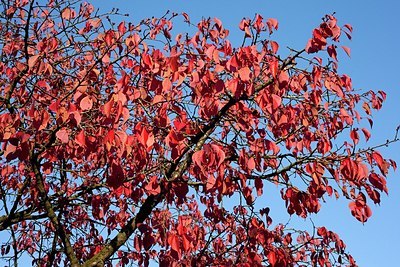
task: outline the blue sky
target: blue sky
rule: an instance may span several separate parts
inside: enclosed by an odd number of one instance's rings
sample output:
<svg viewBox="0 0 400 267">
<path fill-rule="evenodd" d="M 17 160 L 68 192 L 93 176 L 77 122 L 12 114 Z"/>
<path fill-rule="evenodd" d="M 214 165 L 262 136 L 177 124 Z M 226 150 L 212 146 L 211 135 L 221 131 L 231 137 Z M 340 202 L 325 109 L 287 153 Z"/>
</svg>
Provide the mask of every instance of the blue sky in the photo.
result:
<svg viewBox="0 0 400 267">
<path fill-rule="evenodd" d="M 219 17 L 223 22 L 225 27 L 231 30 L 231 37 L 235 38 L 239 21 L 244 17 L 253 17 L 255 13 L 259 13 L 265 18 L 277 18 L 279 22 L 279 30 L 274 38 L 279 40 L 282 48 L 288 45 L 294 48 L 303 48 L 311 34 L 311 30 L 320 23 L 320 19 L 325 15 L 335 12 L 340 24 L 350 23 L 354 28 L 353 41 L 344 43 L 352 49 L 350 60 L 342 54 L 340 58 L 341 72 L 349 74 L 353 80 L 353 84 L 356 88 L 380 90 L 386 90 L 388 97 L 383 109 L 374 115 L 374 124 L 370 145 L 381 143 L 393 136 L 396 126 L 400 124 L 399 112 L 400 98 L 400 76 L 397 71 L 400 60 L 398 45 L 400 41 L 398 24 L 398 13 L 400 6 L 399 1 L 347 1 L 343 0 L 329 1 L 314 0 L 292 1 L 249 0 L 245 1 L 220 1 L 214 0 L 192 1 L 185 0 L 131 1 L 122 0 L 104 1 L 97 0 L 91 2 L 105 10 L 115 7 L 119 7 L 122 13 L 129 13 L 132 21 L 136 22 L 144 18 L 163 15 L 166 10 L 188 13 L 194 23 L 202 17 Z M 372 267 L 377 266 L 392 266 L 398 261 L 397 256 L 400 245 L 399 209 L 400 201 L 400 171 L 391 174 L 388 180 L 389 192 L 389 197 L 383 196 L 381 206 L 373 206 L 373 216 L 364 226 L 351 216 L 345 200 L 329 200 L 318 215 L 313 217 L 315 225 L 324 225 L 340 234 L 360 266 Z M 400 142 L 383 150 L 385 156 L 393 158 L 400 164 L 400 158 L 399 154 Z M 270 211 L 275 220 L 288 218 L 282 213 Z M 301 226 L 305 223 L 302 219 L 292 218 L 292 224 Z M 283 201 L 279 200 L 279 194 L 276 190 L 272 198 L 284 205 Z M 182 31 L 187 30 L 182 26 Z"/>
</svg>

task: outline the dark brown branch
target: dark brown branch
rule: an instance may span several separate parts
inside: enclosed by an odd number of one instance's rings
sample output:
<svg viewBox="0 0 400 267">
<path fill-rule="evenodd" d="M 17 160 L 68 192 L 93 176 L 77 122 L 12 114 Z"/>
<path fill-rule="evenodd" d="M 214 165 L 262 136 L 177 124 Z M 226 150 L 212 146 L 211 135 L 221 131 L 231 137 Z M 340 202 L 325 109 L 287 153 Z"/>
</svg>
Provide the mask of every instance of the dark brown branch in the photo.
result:
<svg viewBox="0 0 400 267">
<path fill-rule="evenodd" d="M 12 215 L 5 215 L 0 217 L 0 231 L 2 231 L 15 224 L 26 220 L 35 220 L 42 219 L 47 217 L 47 214 L 44 214 L 32 215 L 32 209 L 29 209 L 16 213 L 11 216 Z M 10 220 L 10 216 L 12 217 Z"/>
<path fill-rule="evenodd" d="M 4 216 L 0 217 L 0 231 L 5 229 L 13 224 L 13 220 L 17 214 L 15 213 L 17 209 L 19 203 L 22 197 L 23 193 L 23 192 L 30 183 L 30 179 L 26 179 L 23 184 L 21 188 L 19 189 L 13 205 L 11 209 L 8 213 L 7 216 Z M 20 216 L 22 214 L 19 214 L 19 218 Z M 3 229 L 1 228 L 4 226 L 5 226 Z M 17 222 L 19 221 L 21 220 L 17 220 Z M 4 220 L 1 219 L 5 218 L 4 219 Z"/>
<path fill-rule="evenodd" d="M 36 180 L 36 186 L 39 192 L 41 198 L 43 202 L 47 215 L 54 226 L 57 230 L 57 234 L 59 235 L 64 246 L 67 257 L 72 267 L 79 266 L 79 262 L 73 250 L 72 246 L 70 242 L 69 237 L 64 228 L 61 224 L 56 214 L 53 206 L 51 203 L 44 186 L 43 177 L 40 171 L 40 165 L 35 154 L 31 158 L 31 163 Z"/>
<path fill-rule="evenodd" d="M 30 20 L 33 14 L 33 6 L 35 1 L 32 0 L 30 3 L 25 26 L 24 31 L 24 50 L 26 62 L 26 65 L 23 70 L 20 71 L 17 76 L 11 84 L 10 88 L 6 95 L 4 99 L 6 107 L 11 114 L 15 114 L 15 108 L 11 105 L 11 101 L 12 95 L 17 85 L 23 77 L 28 72 L 29 68 L 28 64 L 29 58 L 28 50 L 29 34 Z"/>
<path fill-rule="evenodd" d="M 38 212 L 38 208 L 33 206 L 24 210 L 16 212 L 11 213 L 7 215 L 0 216 L 0 231 L 2 231 L 13 225 L 26 220 L 35 220 L 47 218 L 47 213 L 33 215 L 33 213 Z M 102 184 L 95 184 L 91 186 L 82 186 L 81 191 L 69 197 L 67 201 L 72 201 L 77 199 L 90 191 L 105 186 Z M 63 194 L 65 192 L 61 191 L 48 197 L 50 201 L 52 201 Z M 60 209 L 59 205 L 53 205 L 54 212 Z"/>
<path fill-rule="evenodd" d="M 11 226 L 10 228 L 12 240 L 12 245 L 14 254 L 13 257 L 14 266 L 17 267 L 18 265 L 18 253 L 17 242 L 14 229 Z M 10 216 L 10 212 L 7 206 L 7 202 L 5 193 L 2 187 L 0 185 L 2 199 L 5 211 L 8 216 Z"/>
</svg>

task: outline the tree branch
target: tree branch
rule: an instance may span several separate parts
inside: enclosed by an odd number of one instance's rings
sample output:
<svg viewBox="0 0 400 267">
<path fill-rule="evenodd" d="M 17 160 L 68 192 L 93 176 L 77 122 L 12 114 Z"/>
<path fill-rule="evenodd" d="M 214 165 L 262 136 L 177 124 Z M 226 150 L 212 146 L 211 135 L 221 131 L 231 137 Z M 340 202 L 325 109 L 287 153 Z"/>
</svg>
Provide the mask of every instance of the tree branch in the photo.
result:
<svg viewBox="0 0 400 267">
<path fill-rule="evenodd" d="M 40 171 L 40 166 L 36 156 L 34 154 L 31 158 L 31 162 L 33 170 L 36 180 L 36 186 L 42 199 L 47 215 L 54 226 L 57 230 L 57 233 L 60 237 L 64 246 L 66 254 L 69 260 L 72 267 L 79 266 L 79 262 L 74 252 L 67 233 L 65 231 L 63 226 L 61 225 L 53 207 L 49 199 L 43 183 L 43 177 Z"/>
</svg>

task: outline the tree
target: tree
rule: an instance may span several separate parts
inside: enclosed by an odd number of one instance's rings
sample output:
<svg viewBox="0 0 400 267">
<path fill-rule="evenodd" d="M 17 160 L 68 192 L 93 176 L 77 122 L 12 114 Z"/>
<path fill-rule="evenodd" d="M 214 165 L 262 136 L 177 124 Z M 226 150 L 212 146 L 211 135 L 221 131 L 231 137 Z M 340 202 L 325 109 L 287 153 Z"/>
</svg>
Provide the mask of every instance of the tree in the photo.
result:
<svg viewBox="0 0 400 267">
<path fill-rule="evenodd" d="M 241 21 L 239 27 L 243 34 L 243 44 L 235 49 L 229 39 L 229 32 L 218 19 L 204 19 L 197 24 L 192 23 L 187 14 L 166 13 L 163 17 L 144 20 L 137 24 L 119 21 L 118 10 L 102 15 L 91 4 L 78 1 L 54 1 L 2 0 L 0 102 L 1 183 L 0 230 L 8 237 L 1 240 L 1 256 L 15 267 L 22 257 L 30 257 L 33 265 L 44 266 L 64 265 L 76 266 L 147 265 L 153 260 L 164 266 L 175 265 L 312 266 L 357 265 L 339 236 L 322 226 L 309 232 L 271 221 L 268 204 L 261 201 L 268 183 L 279 188 L 288 213 L 306 218 L 310 213 L 318 213 L 324 197 L 347 197 L 352 215 L 363 223 L 372 215 L 367 202 L 380 203 L 380 193 L 387 193 L 386 180 L 388 169 L 397 167 L 394 161 L 382 157 L 378 148 L 399 140 L 397 136 L 382 145 L 367 148 L 366 143 L 371 135 L 364 122 L 372 124 L 371 111 L 380 109 L 386 96 L 383 91 L 358 91 L 353 88 L 350 77 L 338 71 L 339 40 L 344 36 L 351 38 L 351 25 L 339 26 L 334 15 L 327 15 L 313 33 L 305 48 L 289 50 L 289 55 L 282 57 L 272 35 L 278 28 L 278 21 L 257 16 Z M 194 32 L 175 34 L 172 23 L 187 23 Z M 345 53 L 350 54 L 349 48 L 342 47 Z"/>
</svg>

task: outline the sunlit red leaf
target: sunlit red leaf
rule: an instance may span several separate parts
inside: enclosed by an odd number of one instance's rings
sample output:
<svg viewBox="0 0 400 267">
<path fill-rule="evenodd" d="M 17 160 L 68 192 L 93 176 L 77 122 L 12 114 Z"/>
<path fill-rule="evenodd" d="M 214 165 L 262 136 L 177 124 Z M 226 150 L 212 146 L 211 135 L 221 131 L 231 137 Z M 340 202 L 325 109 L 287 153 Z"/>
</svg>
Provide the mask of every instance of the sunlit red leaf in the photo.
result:
<svg viewBox="0 0 400 267">
<path fill-rule="evenodd" d="M 127 29 L 126 30 L 125 22 L 120 22 L 120 24 L 118 26 L 118 30 L 120 34 L 124 34 L 125 33 Z"/>
<path fill-rule="evenodd" d="M 175 234 L 169 234 L 168 239 L 168 243 L 171 247 L 171 248 L 177 252 L 180 252 L 180 246 L 179 237 Z"/>
<path fill-rule="evenodd" d="M 350 58 L 351 56 L 351 51 L 349 47 L 343 46 L 342 47 L 343 49 Z"/>
<path fill-rule="evenodd" d="M 58 131 L 57 130 L 56 137 L 63 143 L 68 143 L 69 141 L 69 135 L 68 130 L 64 128 L 65 129 L 62 129 Z"/>
<path fill-rule="evenodd" d="M 367 142 L 369 140 L 371 135 L 369 131 L 365 128 L 362 128 L 362 131 L 366 139 Z"/>
<path fill-rule="evenodd" d="M 78 144 L 83 147 L 86 146 L 86 142 L 85 135 L 83 130 L 82 130 L 78 133 L 80 134 L 77 134 L 75 139 Z"/>
<path fill-rule="evenodd" d="M 76 17 L 76 11 L 71 8 L 68 7 L 66 8 L 62 11 L 62 18 L 66 20 L 68 20 L 72 19 Z"/>
<path fill-rule="evenodd" d="M 221 147 L 217 145 L 212 144 L 211 146 L 213 150 L 216 155 L 217 165 L 218 166 L 222 165 L 223 161 L 224 163 L 225 157 L 225 153 Z"/>
<path fill-rule="evenodd" d="M 272 30 L 277 30 L 278 28 L 278 23 L 277 19 L 271 18 L 270 17 L 267 21 L 267 25 L 269 29 L 269 32 L 271 33 L 274 31 Z"/>
<path fill-rule="evenodd" d="M 279 44 L 278 43 L 274 41 L 270 41 L 270 43 L 273 53 L 277 54 L 275 53 L 277 53 L 279 48 Z"/>
<path fill-rule="evenodd" d="M 278 108 L 281 104 L 281 102 L 282 100 L 280 96 L 273 94 L 272 95 L 272 106 L 274 110 Z"/>
<path fill-rule="evenodd" d="M 30 56 L 28 62 L 29 69 L 30 68 L 32 69 L 35 65 L 40 57 L 40 55 L 33 55 L 35 56 Z"/>
<path fill-rule="evenodd" d="M 93 105 L 93 102 L 90 96 L 85 96 L 80 102 L 80 108 L 85 111 L 85 110 L 89 110 L 92 109 Z"/>
<path fill-rule="evenodd" d="M 104 104 L 103 108 L 104 114 L 107 115 L 105 116 L 109 118 L 111 115 L 111 111 L 113 104 L 114 101 L 111 98 L 111 100 Z"/>
<path fill-rule="evenodd" d="M 374 160 L 375 160 L 378 166 L 382 166 L 384 164 L 384 160 L 380 153 L 376 151 L 374 151 L 373 153 L 372 151 L 372 156 Z"/>
<path fill-rule="evenodd" d="M 247 67 L 243 67 L 245 68 L 242 68 L 238 70 L 239 76 L 242 81 L 246 82 L 250 80 L 250 74 L 251 72 L 249 68 Z"/>
<path fill-rule="evenodd" d="M 147 194 L 151 195 L 155 195 L 159 194 L 161 190 L 160 187 L 159 182 L 158 184 L 157 178 L 156 176 L 152 176 L 150 180 L 145 188 Z"/>
<path fill-rule="evenodd" d="M 271 251 L 270 251 L 267 256 L 268 258 L 269 264 L 273 267 L 274 267 L 277 261 L 277 258 L 275 252 Z"/>
</svg>

